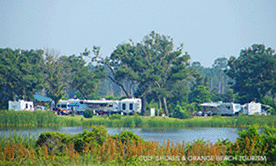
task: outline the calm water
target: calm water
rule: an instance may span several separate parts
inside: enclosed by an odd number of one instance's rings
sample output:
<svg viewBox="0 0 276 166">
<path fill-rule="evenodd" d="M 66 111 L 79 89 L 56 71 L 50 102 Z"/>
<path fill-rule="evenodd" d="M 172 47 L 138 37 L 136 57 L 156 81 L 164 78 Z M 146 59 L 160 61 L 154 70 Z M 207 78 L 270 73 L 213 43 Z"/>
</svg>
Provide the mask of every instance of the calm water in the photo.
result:
<svg viewBox="0 0 276 166">
<path fill-rule="evenodd" d="M 141 136 L 145 140 L 152 140 L 159 141 L 160 144 L 162 144 L 164 139 L 166 141 L 168 140 L 172 141 L 177 142 L 177 139 L 180 143 L 183 141 L 187 142 L 191 142 L 195 140 L 201 139 L 205 141 L 209 141 L 214 143 L 218 141 L 218 139 L 224 139 L 228 138 L 229 140 L 233 142 L 239 137 L 237 133 L 238 128 L 212 128 L 203 127 L 199 128 L 194 128 L 172 129 L 163 129 L 145 128 L 147 129 L 141 128 L 107 128 L 108 133 L 113 135 L 114 134 L 120 134 L 122 130 L 133 131 L 137 135 Z M 78 127 L 61 127 L 59 128 L 47 128 L 25 129 L 7 130 L 0 129 L 0 135 L 9 135 L 15 132 L 18 134 L 36 137 L 42 132 L 52 131 L 56 131 L 63 132 L 69 134 L 76 134 L 81 132 L 85 129 L 91 130 L 90 128 Z"/>
</svg>

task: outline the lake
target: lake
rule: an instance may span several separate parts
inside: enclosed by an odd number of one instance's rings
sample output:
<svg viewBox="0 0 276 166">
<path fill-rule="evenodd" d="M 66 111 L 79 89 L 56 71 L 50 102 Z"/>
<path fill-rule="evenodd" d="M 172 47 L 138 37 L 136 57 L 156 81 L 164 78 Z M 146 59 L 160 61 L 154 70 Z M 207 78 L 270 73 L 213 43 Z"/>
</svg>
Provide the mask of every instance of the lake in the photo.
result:
<svg viewBox="0 0 276 166">
<path fill-rule="evenodd" d="M 145 128 L 107 128 L 108 133 L 113 135 L 116 134 L 120 134 L 122 130 L 133 131 L 136 135 L 141 136 L 144 140 L 149 141 L 153 140 L 158 141 L 160 145 L 165 141 L 169 140 L 175 142 L 179 141 L 180 144 L 182 141 L 189 142 L 200 139 L 214 143 L 218 141 L 218 139 L 224 139 L 228 138 L 229 140 L 233 142 L 239 137 L 237 133 L 240 129 L 238 128 L 220 128 L 202 127 L 199 128 L 193 128 L 171 129 L 167 129 Z M 17 129 L 13 130 L 5 129 L 0 129 L 0 135 L 10 135 L 15 132 L 18 134 L 37 137 L 41 132 L 56 131 L 63 132 L 69 134 L 76 134 L 81 132 L 85 129 L 90 130 L 90 128 L 80 127 L 61 127 L 57 128 L 46 128 L 24 129 Z"/>
</svg>

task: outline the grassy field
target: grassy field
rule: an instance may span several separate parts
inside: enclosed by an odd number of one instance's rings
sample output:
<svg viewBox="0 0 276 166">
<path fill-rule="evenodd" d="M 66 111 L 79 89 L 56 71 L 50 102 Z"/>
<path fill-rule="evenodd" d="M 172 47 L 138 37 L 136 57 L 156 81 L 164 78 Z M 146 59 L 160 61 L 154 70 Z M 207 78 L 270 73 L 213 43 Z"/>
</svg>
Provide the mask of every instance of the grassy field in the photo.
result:
<svg viewBox="0 0 276 166">
<path fill-rule="evenodd" d="M 145 127 L 168 128 L 173 128 L 196 127 L 245 127 L 254 124 L 258 124 L 262 126 L 268 125 L 269 126 L 275 126 L 276 122 L 276 116 L 246 116 L 244 115 L 236 117 L 222 117 L 218 116 L 208 117 L 195 117 L 187 119 L 181 119 L 165 117 L 145 117 L 137 115 L 131 116 L 111 115 L 113 116 L 95 116 L 92 118 L 85 118 L 79 115 L 77 116 L 58 116 L 51 112 L 47 111 L 36 111 L 32 112 L 28 111 L 0 111 L 0 127 L 4 128 L 23 127 L 46 127 L 69 126 L 82 126 L 103 125 L 109 127 Z"/>
</svg>

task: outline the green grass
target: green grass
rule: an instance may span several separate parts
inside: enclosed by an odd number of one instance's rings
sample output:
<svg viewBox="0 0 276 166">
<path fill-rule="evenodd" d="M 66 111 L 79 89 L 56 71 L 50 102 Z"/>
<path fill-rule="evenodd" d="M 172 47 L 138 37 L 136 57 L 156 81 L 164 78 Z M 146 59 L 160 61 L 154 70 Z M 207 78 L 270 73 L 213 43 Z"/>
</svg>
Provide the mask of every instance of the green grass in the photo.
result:
<svg viewBox="0 0 276 166">
<path fill-rule="evenodd" d="M 258 124 L 261 126 L 267 125 L 270 126 L 275 126 L 276 122 L 276 115 L 266 116 L 247 116 L 243 115 L 236 117 L 221 117 L 217 116 L 211 117 L 195 117 L 188 119 L 181 119 L 165 117 L 145 117 L 137 115 L 131 116 L 99 116 L 95 116 L 92 118 L 85 118 L 82 116 L 59 116 L 49 111 L 0 111 L 0 127 L 12 128 L 29 127 L 49 127 L 72 126 L 82 126 L 103 125 L 109 127 L 145 127 L 168 128 L 176 128 L 199 127 L 245 127 L 254 124 Z"/>
</svg>

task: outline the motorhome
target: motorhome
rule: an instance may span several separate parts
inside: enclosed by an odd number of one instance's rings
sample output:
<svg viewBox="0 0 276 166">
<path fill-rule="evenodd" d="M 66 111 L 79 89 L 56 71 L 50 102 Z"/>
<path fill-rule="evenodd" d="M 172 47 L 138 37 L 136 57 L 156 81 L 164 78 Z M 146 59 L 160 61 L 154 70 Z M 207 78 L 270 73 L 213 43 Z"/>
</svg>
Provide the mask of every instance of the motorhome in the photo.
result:
<svg viewBox="0 0 276 166">
<path fill-rule="evenodd" d="M 141 113 L 141 109 L 142 105 L 141 103 L 141 99 L 137 98 L 131 98 L 127 99 L 124 99 L 120 101 L 118 100 L 108 100 L 104 99 L 98 100 L 80 100 L 76 99 L 62 100 L 57 104 L 57 107 L 61 109 L 63 113 L 65 112 L 69 114 L 72 110 L 73 109 L 78 114 L 82 114 L 86 109 L 90 109 L 94 111 L 95 114 L 100 114 L 98 115 L 105 114 L 112 114 L 119 113 L 128 114 Z"/>
<path fill-rule="evenodd" d="M 215 103 L 211 102 L 206 102 L 208 103 L 203 103 L 198 106 L 201 106 L 203 109 L 203 115 L 207 115 L 211 116 L 212 115 L 216 115 L 229 116 L 236 115 L 240 112 L 241 108 L 241 105 L 236 103 L 227 103 L 219 102 Z"/>
<path fill-rule="evenodd" d="M 261 107 L 261 103 L 257 103 L 253 101 L 249 102 L 251 103 L 247 103 L 242 106 L 242 114 L 248 115 L 261 114 L 262 110 Z"/>
<path fill-rule="evenodd" d="M 142 104 L 141 103 L 141 99 L 137 98 L 127 98 L 129 99 L 124 99 L 119 102 L 119 111 L 125 113 L 123 114 L 128 114 L 141 113 Z"/>
<path fill-rule="evenodd" d="M 21 111 L 23 110 L 34 111 L 34 105 L 32 101 L 28 101 L 20 100 L 18 101 L 9 101 L 8 104 L 8 109 L 10 110 Z"/>
<path fill-rule="evenodd" d="M 111 114 L 118 113 L 118 105 L 119 101 L 117 100 L 107 100 L 103 99 L 101 100 L 86 100 L 80 101 L 81 104 L 85 104 L 87 106 L 84 108 L 88 109 L 92 109 L 93 110 L 95 114 Z"/>
</svg>

